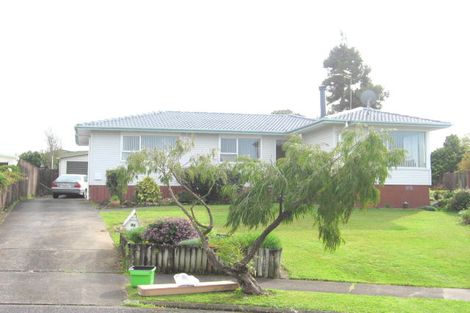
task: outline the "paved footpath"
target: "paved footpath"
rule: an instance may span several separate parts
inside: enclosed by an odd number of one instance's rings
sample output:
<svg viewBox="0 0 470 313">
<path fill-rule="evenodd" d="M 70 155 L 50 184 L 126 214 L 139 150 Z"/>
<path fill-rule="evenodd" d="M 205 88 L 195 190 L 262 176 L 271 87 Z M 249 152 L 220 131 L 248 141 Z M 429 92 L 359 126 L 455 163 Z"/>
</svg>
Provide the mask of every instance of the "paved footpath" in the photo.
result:
<svg viewBox="0 0 470 313">
<path fill-rule="evenodd" d="M 125 287 L 127 283 L 126 277 L 120 273 L 119 258 L 104 224 L 95 209 L 84 199 L 59 199 L 43 198 L 24 202 L 17 205 L 0 226 L 0 304 L 56 304 L 79 305 L 119 305 L 126 297 Z"/>
<path fill-rule="evenodd" d="M 343 293 L 367 295 L 406 297 L 432 298 L 470 301 L 470 289 L 442 288 L 415 287 L 407 286 L 386 285 L 357 283 L 351 283 L 320 281 L 293 280 L 289 279 L 261 279 L 257 279 L 263 288 L 270 289 L 290 290 L 320 292 Z M 201 281 L 228 280 L 232 280 L 230 277 L 202 275 L 196 275 Z M 174 282 L 172 275 L 156 274 L 156 283 L 169 283 Z"/>
</svg>

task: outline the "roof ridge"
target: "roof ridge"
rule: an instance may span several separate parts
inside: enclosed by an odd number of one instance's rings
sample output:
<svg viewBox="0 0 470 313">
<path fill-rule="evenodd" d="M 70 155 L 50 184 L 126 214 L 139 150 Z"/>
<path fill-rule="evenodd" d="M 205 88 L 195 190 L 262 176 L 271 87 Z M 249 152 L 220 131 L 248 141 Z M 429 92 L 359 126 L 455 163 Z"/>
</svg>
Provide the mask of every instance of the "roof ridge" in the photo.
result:
<svg viewBox="0 0 470 313">
<path fill-rule="evenodd" d="M 254 116 L 252 115 L 261 116 L 289 116 L 304 119 L 311 120 L 315 120 L 315 119 L 307 117 L 302 116 L 297 114 L 283 114 L 263 113 L 248 113 L 228 112 L 219 112 L 199 111 L 182 111 L 170 110 L 166 110 L 164 111 L 159 111 L 158 113 L 186 113 L 207 114 L 228 114 L 239 115 L 243 115 Z"/>
</svg>

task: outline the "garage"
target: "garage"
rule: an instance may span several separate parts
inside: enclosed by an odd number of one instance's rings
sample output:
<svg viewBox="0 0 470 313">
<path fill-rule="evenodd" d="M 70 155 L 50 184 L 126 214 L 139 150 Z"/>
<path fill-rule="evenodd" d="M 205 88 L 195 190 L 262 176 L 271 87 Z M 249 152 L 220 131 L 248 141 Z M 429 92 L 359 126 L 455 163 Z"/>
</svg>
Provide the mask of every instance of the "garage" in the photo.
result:
<svg viewBox="0 0 470 313">
<path fill-rule="evenodd" d="M 69 152 L 63 155 L 59 159 L 59 175 L 69 174 L 73 174 L 88 175 L 88 151 L 72 151 L 74 152 Z"/>
<path fill-rule="evenodd" d="M 88 171 L 88 162 L 84 161 L 67 161 L 66 164 L 66 174 L 76 174 L 87 175 Z"/>
</svg>

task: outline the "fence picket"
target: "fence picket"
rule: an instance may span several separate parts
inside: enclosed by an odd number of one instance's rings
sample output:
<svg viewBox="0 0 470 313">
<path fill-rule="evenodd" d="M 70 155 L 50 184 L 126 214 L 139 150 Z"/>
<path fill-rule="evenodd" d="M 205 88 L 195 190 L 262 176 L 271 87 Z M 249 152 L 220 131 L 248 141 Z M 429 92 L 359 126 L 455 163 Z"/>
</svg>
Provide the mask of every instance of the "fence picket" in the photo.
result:
<svg viewBox="0 0 470 313">
<path fill-rule="evenodd" d="M 120 249 L 126 262 L 129 266 L 138 265 L 156 266 L 159 273 L 176 273 L 180 272 L 204 274 L 220 274 L 208 261 L 207 255 L 202 248 L 196 247 L 187 247 L 179 246 L 171 247 L 165 246 L 165 247 L 149 244 L 137 244 L 129 243 L 122 237 Z M 280 278 L 281 256 L 282 250 L 272 250 L 260 248 L 255 256 L 253 263 L 256 277 L 275 278 Z"/>
</svg>

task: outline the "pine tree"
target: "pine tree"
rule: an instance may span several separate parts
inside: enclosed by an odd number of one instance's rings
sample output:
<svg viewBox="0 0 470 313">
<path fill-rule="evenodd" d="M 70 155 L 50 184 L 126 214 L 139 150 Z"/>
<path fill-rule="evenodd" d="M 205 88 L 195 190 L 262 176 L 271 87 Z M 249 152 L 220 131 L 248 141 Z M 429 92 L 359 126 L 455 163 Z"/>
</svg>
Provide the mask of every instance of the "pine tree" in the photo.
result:
<svg viewBox="0 0 470 313">
<path fill-rule="evenodd" d="M 369 106 L 376 109 L 381 109 L 383 101 L 390 95 L 381 85 L 374 85 L 369 75 L 372 69 L 363 63 L 363 60 L 358 50 L 354 47 L 350 47 L 344 42 L 343 42 L 331 50 L 328 58 L 324 61 L 323 66 L 328 70 L 328 77 L 322 82 L 327 88 L 327 101 L 329 108 L 329 113 L 334 113 L 363 106 L 360 99 L 361 94 L 366 90 L 371 90 L 377 95 L 377 100 Z"/>
</svg>

